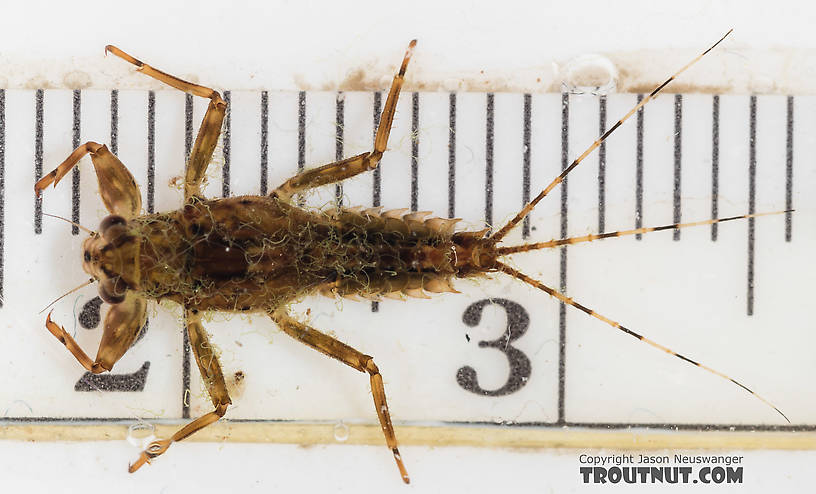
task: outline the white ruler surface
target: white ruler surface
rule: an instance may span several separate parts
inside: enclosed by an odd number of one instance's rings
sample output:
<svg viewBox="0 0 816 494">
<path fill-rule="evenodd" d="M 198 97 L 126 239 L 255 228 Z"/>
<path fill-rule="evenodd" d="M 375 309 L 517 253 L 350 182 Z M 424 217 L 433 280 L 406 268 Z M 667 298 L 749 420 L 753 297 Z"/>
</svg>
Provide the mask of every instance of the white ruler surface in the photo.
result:
<svg viewBox="0 0 816 494">
<path fill-rule="evenodd" d="M 627 327 L 740 381 L 775 404 L 790 417 L 792 425 L 737 386 L 654 349 L 505 275 L 456 284 L 462 294 L 434 295 L 431 300 L 384 301 L 378 304 L 311 298 L 295 307 L 305 321 L 374 357 L 384 377 L 391 410 L 396 423 L 546 426 L 783 429 L 816 429 L 814 335 L 809 315 L 814 267 L 811 253 L 816 235 L 813 150 L 816 139 L 816 99 L 804 96 L 662 95 L 613 134 L 506 239 L 506 244 L 792 208 L 792 214 L 608 240 L 514 256 L 512 265 Z M 207 102 L 174 91 L 0 90 L 0 360 L 3 364 L 0 415 L 7 423 L 186 419 L 211 411 L 211 405 L 184 345 L 180 310 L 168 304 L 150 309 L 147 331 L 109 375 L 90 376 L 44 327 L 43 306 L 87 278 L 81 267 L 82 232 L 41 212 L 63 215 L 94 229 L 105 215 L 90 160 L 82 160 L 77 172 L 35 201 L 32 185 L 86 139 L 107 143 L 137 178 L 147 212 L 180 208 L 184 162 Z M 408 93 L 401 97 L 387 152 L 378 170 L 308 195 L 312 207 L 371 205 L 433 211 L 437 216 L 462 218 L 469 229 L 503 224 L 638 100 L 638 95 Z M 219 152 L 208 172 L 207 196 L 267 193 L 299 170 L 370 150 L 384 93 L 291 92 L 226 92 L 230 107 Z M 377 421 L 366 377 L 286 337 L 267 317 L 214 314 L 205 325 L 219 348 L 228 380 L 242 374 L 226 418 L 235 421 Z M 95 288 L 89 287 L 57 303 L 53 315 L 93 355 L 102 332 Z"/>
</svg>

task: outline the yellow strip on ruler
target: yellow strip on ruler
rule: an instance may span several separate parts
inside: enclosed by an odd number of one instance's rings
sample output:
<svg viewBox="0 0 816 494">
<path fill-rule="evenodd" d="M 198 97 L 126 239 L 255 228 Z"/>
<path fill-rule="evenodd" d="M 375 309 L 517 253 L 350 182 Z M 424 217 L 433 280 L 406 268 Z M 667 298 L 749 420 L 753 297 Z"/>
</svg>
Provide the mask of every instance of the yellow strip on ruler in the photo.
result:
<svg viewBox="0 0 816 494">
<path fill-rule="evenodd" d="M 397 434 L 402 445 L 534 448 L 602 448 L 625 449 L 762 449 L 789 450 L 816 449 L 816 432 L 720 431 L 674 431 L 639 429 L 625 430 L 595 430 L 580 428 L 532 428 L 469 426 L 397 426 Z M 238 423 L 222 422 L 205 429 L 187 439 L 198 442 L 252 442 L 289 443 L 306 445 L 339 443 L 335 436 L 335 424 L 251 423 Z M 128 434 L 128 426 L 115 424 L 86 425 L 42 424 L 0 426 L 0 440 L 51 441 L 124 440 Z M 348 428 L 347 444 L 380 445 L 383 441 L 380 427 L 376 425 L 345 424 Z M 159 437 L 169 437 L 177 430 L 178 424 L 156 424 L 154 433 Z"/>
</svg>

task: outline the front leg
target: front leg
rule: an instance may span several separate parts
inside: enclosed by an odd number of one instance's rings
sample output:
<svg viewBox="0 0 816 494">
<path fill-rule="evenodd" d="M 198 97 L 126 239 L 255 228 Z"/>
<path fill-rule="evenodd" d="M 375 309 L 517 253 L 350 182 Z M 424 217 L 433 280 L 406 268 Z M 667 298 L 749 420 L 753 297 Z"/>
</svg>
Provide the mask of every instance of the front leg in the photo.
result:
<svg viewBox="0 0 816 494">
<path fill-rule="evenodd" d="M 100 194 L 105 205 L 109 212 L 129 219 L 139 215 L 141 208 L 141 195 L 137 185 L 131 173 L 106 146 L 89 140 L 72 152 L 66 160 L 36 183 L 34 188 L 37 196 L 49 185 L 56 185 L 78 162 L 85 154 L 90 154 L 98 180 Z"/>
<path fill-rule="evenodd" d="M 166 452 L 173 442 L 181 441 L 196 432 L 219 420 L 226 412 L 227 408 L 231 403 L 218 357 L 214 352 L 207 333 L 200 322 L 200 318 L 197 310 L 186 308 L 185 313 L 185 319 L 191 347 L 201 375 L 206 385 L 208 393 L 214 406 L 213 411 L 194 420 L 179 430 L 169 439 L 154 441 L 141 454 L 138 460 L 129 466 L 129 472 L 133 473 L 150 460 Z"/>
<path fill-rule="evenodd" d="M 201 125 L 194 145 L 186 165 L 184 189 L 185 203 L 189 203 L 195 197 L 201 195 L 200 187 L 218 141 L 226 111 L 227 105 L 219 93 L 213 89 L 188 82 L 159 70 L 135 58 L 114 46 L 108 45 L 106 50 L 136 66 L 140 72 L 175 88 L 195 96 L 207 98 L 211 100 Z"/>
<path fill-rule="evenodd" d="M 377 167 L 386 149 L 395 113 L 400 91 L 402 87 L 406 70 L 416 44 L 416 40 L 412 40 L 405 54 L 399 71 L 395 76 L 384 107 L 375 139 L 374 150 L 359 155 L 322 166 L 318 168 L 302 172 L 288 180 L 273 191 L 271 195 L 288 202 L 293 195 L 308 189 L 341 181 L 361 173 L 372 170 Z"/>
<path fill-rule="evenodd" d="M 293 338 L 361 372 L 367 372 L 370 376 L 370 383 L 376 411 L 388 446 L 392 451 L 403 481 L 407 484 L 410 480 L 398 449 L 398 445 L 387 404 L 382 377 L 371 356 L 366 355 L 351 347 L 327 335 L 293 319 L 284 308 L 268 312 L 280 329 Z"/>
<path fill-rule="evenodd" d="M 94 374 L 112 370 L 113 366 L 127 351 L 135 341 L 146 320 L 146 300 L 141 296 L 129 291 L 122 302 L 112 305 L 105 318 L 104 329 L 95 360 L 91 360 L 74 339 L 63 327 L 52 321 L 49 314 L 46 320 L 46 327 L 69 351 L 86 370 Z"/>
</svg>

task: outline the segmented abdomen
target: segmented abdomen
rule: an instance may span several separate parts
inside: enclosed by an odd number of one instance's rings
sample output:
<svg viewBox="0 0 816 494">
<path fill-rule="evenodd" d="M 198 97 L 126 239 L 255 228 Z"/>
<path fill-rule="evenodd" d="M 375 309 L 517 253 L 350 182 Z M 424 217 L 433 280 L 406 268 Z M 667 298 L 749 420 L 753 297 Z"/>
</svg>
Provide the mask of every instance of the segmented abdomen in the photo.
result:
<svg viewBox="0 0 816 494">
<path fill-rule="evenodd" d="M 437 218 L 424 219 L 427 213 L 404 214 L 404 209 L 381 213 L 377 210 L 347 209 L 333 214 L 306 210 L 266 197 L 248 196 L 196 202 L 172 213 L 139 218 L 143 227 L 142 269 L 143 291 L 153 298 L 168 298 L 202 310 L 260 311 L 273 309 L 312 292 L 333 296 L 376 298 L 407 295 L 425 297 L 425 292 L 454 291 L 449 280 L 455 273 L 453 227 L 456 221 Z"/>
</svg>

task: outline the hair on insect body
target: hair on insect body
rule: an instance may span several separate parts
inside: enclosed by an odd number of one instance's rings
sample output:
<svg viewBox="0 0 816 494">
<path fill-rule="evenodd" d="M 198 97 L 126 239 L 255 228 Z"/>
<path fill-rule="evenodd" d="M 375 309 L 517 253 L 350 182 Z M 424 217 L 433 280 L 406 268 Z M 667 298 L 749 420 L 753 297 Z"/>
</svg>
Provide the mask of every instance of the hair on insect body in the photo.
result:
<svg viewBox="0 0 816 494">
<path fill-rule="evenodd" d="M 203 197 L 201 188 L 221 132 L 228 104 L 219 92 L 169 75 L 110 45 L 105 50 L 136 66 L 141 73 L 188 94 L 210 100 L 185 169 L 183 184 L 184 203 L 179 210 L 142 215 L 141 194 L 131 173 L 105 145 L 90 141 L 81 145 L 60 165 L 34 185 L 37 196 L 49 185 L 55 185 L 88 153 L 92 158 L 103 202 L 109 214 L 82 244 L 83 268 L 92 278 L 86 284 L 98 282 L 99 295 L 109 306 L 96 358 L 91 359 L 70 335 L 48 315 L 45 326 L 91 374 L 108 372 L 133 344 L 146 320 L 147 300 L 174 302 L 182 306 L 191 348 L 214 409 L 187 424 L 169 438 L 152 442 L 129 468 L 132 473 L 180 441 L 222 418 L 232 403 L 222 367 L 202 323 L 204 312 L 266 313 L 282 331 L 294 339 L 369 376 L 377 416 L 404 483 L 409 481 L 389 412 L 382 376 L 373 358 L 290 315 L 290 306 L 310 294 L 376 300 L 407 297 L 428 298 L 427 293 L 457 292 L 452 283 L 455 279 L 484 277 L 500 272 L 538 289 L 621 332 L 739 386 L 784 416 L 777 407 L 738 381 L 717 370 L 678 353 L 593 310 L 502 261 L 505 256 L 610 238 L 752 218 L 772 213 L 762 213 L 586 235 L 543 242 L 504 246 L 501 241 L 598 146 L 674 79 L 719 44 L 731 31 L 643 98 L 556 177 L 510 220 L 497 230 L 456 230 L 457 219 L 430 217 L 428 212 L 383 211 L 379 208 L 346 207 L 324 211 L 307 209 L 294 200 L 295 196 L 316 187 L 333 184 L 376 168 L 385 153 L 401 87 L 417 41 L 411 41 L 387 97 L 371 151 L 298 173 L 266 195 L 210 199 Z"/>
</svg>

